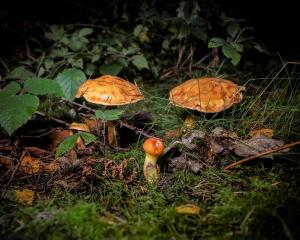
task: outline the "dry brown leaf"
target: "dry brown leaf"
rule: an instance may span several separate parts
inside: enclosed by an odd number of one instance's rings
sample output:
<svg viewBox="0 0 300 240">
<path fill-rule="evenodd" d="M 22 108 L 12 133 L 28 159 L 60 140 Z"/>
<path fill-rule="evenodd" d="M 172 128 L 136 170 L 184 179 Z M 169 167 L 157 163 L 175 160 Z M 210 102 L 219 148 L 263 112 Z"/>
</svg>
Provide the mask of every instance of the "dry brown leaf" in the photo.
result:
<svg viewBox="0 0 300 240">
<path fill-rule="evenodd" d="M 239 156 L 248 157 L 256 155 L 262 152 L 268 151 L 281 146 L 284 145 L 284 142 L 279 140 L 273 139 L 263 135 L 259 135 L 261 136 L 256 137 L 246 140 L 240 141 L 236 141 L 233 146 L 234 152 Z M 289 151 L 289 149 L 288 149 L 281 151 L 284 152 Z M 268 157 L 272 157 L 272 155 L 267 155 L 269 156 Z M 267 156 L 263 156 L 266 157 L 267 157 Z"/>
<path fill-rule="evenodd" d="M 96 132 L 100 130 L 102 126 L 102 120 L 96 119 L 85 119 L 84 121 L 90 130 L 92 132 Z"/>
<path fill-rule="evenodd" d="M 274 132 L 273 129 L 267 128 L 262 128 L 264 129 L 252 130 L 249 132 L 249 136 L 254 137 L 258 137 L 262 135 L 267 137 L 272 138 L 274 136 Z"/>
<path fill-rule="evenodd" d="M 49 152 L 44 149 L 42 149 L 38 147 L 24 147 L 24 150 L 30 154 L 32 156 L 39 156 L 37 157 L 48 156 L 49 154 Z"/>
<path fill-rule="evenodd" d="M 193 204 L 184 204 L 186 205 L 181 205 L 175 208 L 176 212 L 176 213 L 181 214 L 187 214 L 200 215 L 200 211 L 201 209 L 197 206 Z"/>
<path fill-rule="evenodd" d="M 87 124 L 85 123 L 80 123 L 74 122 L 70 125 L 69 129 L 74 130 L 82 131 L 86 132 L 90 132 L 90 130 Z"/>
<path fill-rule="evenodd" d="M 181 131 L 179 127 L 178 129 L 172 130 L 167 131 L 164 136 L 164 139 L 167 140 L 180 137 L 181 133 Z"/>
<path fill-rule="evenodd" d="M 13 159 L 9 157 L 0 155 L 0 167 L 1 165 L 6 167 L 9 168 L 13 166 Z"/>
<path fill-rule="evenodd" d="M 29 189 L 24 189 L 20 190 L 15 190 L 15 194 L 18 202 L 22 204 L 25 204 L 32 205 L 34 199 L 34 195 L 35 195 L 33 191 Z"/>
<path fill-rule="evenodd" d="M 36 158 L 34 158 L 30 156 L 24 156 L 22 160 L 21 158 L 21 163 L 19 169 L 22 172 L 26 174 L 34 174 L 39 172 L 40 170 L 40 161 Z"/>
</svg>

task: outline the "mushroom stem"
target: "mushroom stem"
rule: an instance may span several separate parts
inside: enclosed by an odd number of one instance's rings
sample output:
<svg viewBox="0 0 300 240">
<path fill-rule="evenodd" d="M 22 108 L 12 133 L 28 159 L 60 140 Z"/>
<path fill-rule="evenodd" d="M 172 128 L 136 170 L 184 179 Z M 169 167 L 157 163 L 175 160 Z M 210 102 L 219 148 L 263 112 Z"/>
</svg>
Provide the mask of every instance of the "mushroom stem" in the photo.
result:
<svg viewBox="0 0 300 240">
<path fill-rule="evenodd" d="M 145 177 L 147 181 L 151 182 L 155 182 L 158 180 L 159 176 L 159 168 L 156 163 L 157 161 L 157 156 L 146 153 L 143 168 L 144 177 Z"/>
</svg>

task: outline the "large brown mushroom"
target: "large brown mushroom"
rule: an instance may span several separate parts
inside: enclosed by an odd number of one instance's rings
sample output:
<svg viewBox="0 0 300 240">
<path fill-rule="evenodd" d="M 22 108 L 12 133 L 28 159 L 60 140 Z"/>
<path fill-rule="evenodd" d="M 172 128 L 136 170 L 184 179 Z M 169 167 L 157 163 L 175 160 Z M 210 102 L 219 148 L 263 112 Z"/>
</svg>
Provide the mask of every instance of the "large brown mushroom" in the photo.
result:
<svg viewBox="0 0 300 240">
<path fill-rule="evenodd" d="M 241 91 L 246 89 L 245 88 L 234 83 L 229 80 L 227 80 L 220 78 L 210 78 L 207 77 L 203 78 L 196 78 L 188 80 L 176 87 L 171 90 L 169 94 L 169 99 L 171 103 L 177 106 L 206 113 L 216 113 L 222 111 L 231 107 L 235 103 L 239 103 L 242 99 L 243 96 Z"/>
<path fill-rule="evenodd" d="M 159 174 L 160 172 L 159 167 L 156 163 L 159 156 L 163 153 L 164 149 L 164 145 L 162 140 L 158 138 L 154 137 L 151 137 L 144 141 L 143 146 L 143 148 L 145 152 L 145 159 L 143 167 L 143 171 L 145 179 L 149 182 L 152 183 L 156 182 L 159 178 Z"/>
<path fill-rule="evenodd" d="M 113 108 L 117 106 L 132 104 L 144 99 L 144 96 L 136 85 L 118 77 L 109 75 L 107 75 L 94 79 L 90 79 L 83 83 L 78 90 L 76 96 L 77 98 L 82 97 L 86 99 L 90 103 L 107 106 L 108 107 Z M 116 136 L 115 124 L 108 120 L 108 134 L 109 138 L 108 141 L 110 145 L 117 145 Z"/>
</svg>

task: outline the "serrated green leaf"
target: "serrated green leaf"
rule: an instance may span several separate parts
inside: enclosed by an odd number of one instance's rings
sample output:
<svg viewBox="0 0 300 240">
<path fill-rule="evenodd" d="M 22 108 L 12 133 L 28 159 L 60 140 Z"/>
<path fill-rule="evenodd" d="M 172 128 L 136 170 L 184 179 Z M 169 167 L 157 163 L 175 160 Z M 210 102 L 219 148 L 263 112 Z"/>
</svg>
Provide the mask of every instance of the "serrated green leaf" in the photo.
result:
<svg viewBox="0 0 300 240">
<path fill-rule="evenodd" d="M 96 118 L 97 118 L 108 121 L 115 120 L 117 120 L 121 118 L 119 117 L 123 114 L 124 110 L 120 109 L 111 109 L 109 110 L 96 110 L 95 114 Z"/>
<path fill-rule="evenodd" d="M 120 72 L 123 68 L 123 67 L 120 63 L 116 62 L 114 62 L 110 64 L 102 65 L 100 68 L 100 73 L 103 75 L 116 75 L 120 73 Z"/>
<path fill-rule="evenodd" d="M 14 95 L 18 93 L 20 89 L 20 84 L 14 81 L 7 84 L 2 90 L 1 88 L 0 94 L 0 98 L 5 99 L 3 98 L 11 95 Z"/>
<path fill-rule="evenodd" d="M 233 42 L 230 43 L 230 44 L 236 51 L 240 53 L 243 52 L 244 48 L 242 44 Z"/>
<path fill-rule="evenodd" d="M 228 25 L 227 30 L 228 34 L 233 38 L 235 38 L 235 37 L 240 30 L 240 28 L 239 24 L 232 22 Z"/>
<path fill-rule="evenodd" d="M 72 37 L 69 44 L 68 45 L 69 48 L 74 51 L 78 51 L 82 49 L 83 45 L 83 43 L 76 37 Z"/>
<path fill-rule="evenodd" d="M 79 37 L 83 37 L 92 33 L 93 33 L 93 29 L 91 28 L 82 28 L 79 32 L 79 34 L 78 32 Z"/>
<path fill-rule="evenodd" d="M 131 55 L 137 52 L 139 49 L 135 47 L 128 47 L 130 48 L 126 48 L 122 49 L 122 53 L 124 56 Z"/>
<path fill-rule="evenodd" d="M 84 132 L 80 132 L 79 135 L 80 133 L 80 137 L 82 137 L 84 141 L 84 144 L 87 145 L 96 140 L 96 136 L 95 136 L 92 134 Z"/>
<path fill-rule="evenodd" d="M 44 66 L 47 71 L 48 70 L 54 65 L 54 61 L 49 59 L 47 59 L 46 61 L 45 59 Z"/>
<path fill-rule="evenodd" d="M 139 70 L 145 69 L 149 69 L 149 66 L 147 60 L 144 56 L 145 55 L 136 55 L 132 57 L 132 62 L 138 69 Z"/>
<path fill-rule="evenodd" d="M 5 78 L 8 79 L 17 79 L 26 80 L 26 79 L 35 77 L 35 74 L 32 72 L 28 70 L 23 66 L 19 66 L 21 67 L 17 67 L 10 72 L 9 72 Z"/>
<path fill-rule="evenodd" d="M 64 34 L 65 34 L 64 29 L 63 27 L 58 27 L 57 25 L 54 25 L 50 26 L 50 32 L 46 32 L 45 35 L 46 38 L 51 39 L 49 40 L 57 41 L 63 38 Z"/>
<path fill-rule="evenodd" d="M 139 35 L 143 28 L 143 25 L 139 24 L 140 25 L 137 25 L 134 29 L 133 33 L 136 38 L 138 35 Z"/>
<path fill-rule="evenodd" d="M 69 69 L 67 69 L 65 70 L 56 77 L 56 80 L 59 84 L 60 85 L 64 95 L 64 97 L 71 101 L 75 99 L 75 96 L 78 89 L 81 84 L 86 80 L 86 76 L 85 75 L 81 70 L 73 68 Z"/>
<path fill-rule="evenodd" d="M 78 138 L 79 136 L 80 138 L 80 133 L 76 133 L 64 139 L 59 145 L 56 150 L 56 152 L 55 156 L 57 157 L 61 156 L 73 148 L 74 148 L 75 145 Z"/>
<path fill-rule="evenodd" d="M 195 26 L 197 27 L 192 27 L 191 30 L 192 35 L 193 35 L 197 38 L 203 41 L 204 42 L 206 42 L 208 37 L 206 31 L 201 27 Z"/>
<path fill-rule="evenodd" d="M 230 45 L 227 44 L 223 46 L 222 49 L 223 54 L 228 58 L 232 60 L 231 61 L 233 65 L 237 65 L 240 61 L 241 57 L 240 53 L 239 53 Z"/>
<path fill-rule="evenodd" d="M 93 63 L 97 62 L 100 58 L 100 54 L 94 54 L 91 59 L 91 63 Z"/>
<path fill-rule="evenodd" d="M 35 96 L 28 94 L 20 96 L 13 95 L 9 96 L 0 96 L 0 124 L 9 135 L 11 136 L 14 131 L 26 123 L 32 116 L 37 109 L 39 103 L 39 99 Z"/>
<path fill-rule="evenodd" d="M 73 59 L 72 60 L 70 63 L 71 63 L 73 67 L 76 67 L 80 69 L 83 69 L 83 59 L 79 58 L 81 59 L 75 59 L 77 60 Z"/>
<path fill-rule="evenodd" d="M 208 48 L 216 48 L 224 45 L 225 43 L 224 39 L 215 37 L 211 39 L 210 40 L 208 44 Z"/>
<path fill-rule="evenodd" d="M 191 28 L 187 25 L 185 24 L 181 24 L 179 29 L 179 33 L 177 37 L 178 39 L 182 39 L 187 37 L 191 32 Z"/>
<path fill-rule="evenodd" d="M 44 78 L 33 78 L 25 81 L 24 86 L 25 91 L 35 95 L 54 95 L 58 97 L 62 97 L 63 95 L 63 93 L 60 85 L 56 81 Z"/>
</svg>

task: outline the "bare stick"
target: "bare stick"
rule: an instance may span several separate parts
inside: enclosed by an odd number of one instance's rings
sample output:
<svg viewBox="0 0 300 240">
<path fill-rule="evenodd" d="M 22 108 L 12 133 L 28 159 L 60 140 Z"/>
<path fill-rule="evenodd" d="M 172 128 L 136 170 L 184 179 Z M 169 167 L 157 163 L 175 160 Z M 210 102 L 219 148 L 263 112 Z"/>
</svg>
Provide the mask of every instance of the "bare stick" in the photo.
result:
<svg viewBox="0 0 300 240">
<path fill-rule="evenodd" d="M 286 144 L 275 149 L 274 149 L 257 154 L 258 155 L 248 157 L 233 163 L 225 167 L 224 170 L 228 170 L 236 166 L 237 165 L 244 163 L 249 161 L 266 155 L 283 150 L 300 144 L 300 141 L 297 141 L 292 143 Z"/>
<path fill-rule="evenodd" d="M 44 113 L 39 111 L 36 111 L 35 114 L 45 117 L 47 117 L 52 120 L 56 122 L 64 125 L 68 127 L 70 124 L 62 120 L 49 116 L 46 116 L 48 115 Z"/>
<path fill-rule="evenodd" d="M 150 135 L 141 129 L 138 128 L 134 126 L 128 124 L 121 121 L 120 120 L 120 125 L 129 129 L 135 132 L 135 134 L 139 134 L 145 137 L 150 138 L 148 137 L 152 137 L 154 136 Z"/>
</svg>

